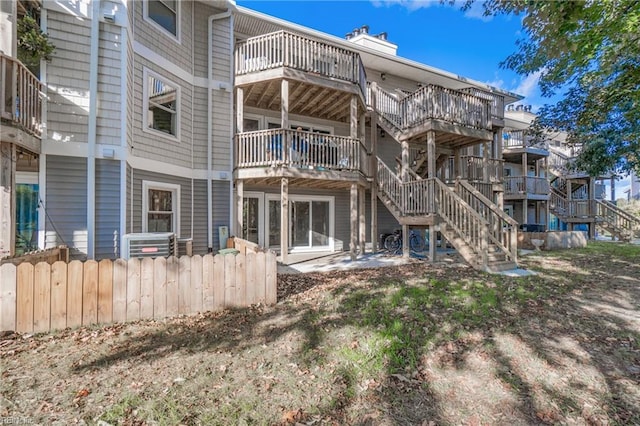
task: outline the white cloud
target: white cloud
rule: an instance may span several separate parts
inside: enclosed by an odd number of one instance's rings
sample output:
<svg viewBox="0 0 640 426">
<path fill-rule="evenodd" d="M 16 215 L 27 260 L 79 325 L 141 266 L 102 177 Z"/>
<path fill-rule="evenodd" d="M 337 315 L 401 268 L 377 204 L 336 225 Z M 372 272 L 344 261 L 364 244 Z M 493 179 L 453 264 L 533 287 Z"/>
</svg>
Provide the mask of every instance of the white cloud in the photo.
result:
<svg viewBox="0 0 640 426">
<path fill-rule="evenodd" d="M 404 7 L 410 11 L 414 11 L 419 9 L 426 8 L 439 4 L 438 0 L 371 0 L 371 3 L 376 7 L 389 7 L 394 5 L 398 5 Z"/>
<path fill-rule="evenodd" d="M 464 16 L 471 19 L 478 19 L 484 22 L 488 22 L 492 20 L 493 16 L 489 15 L 489 16 L 484 15 L 484 11 L 483 2 L 475 1 L 471 5 L 469 9 L 465 11 Z"/>
<path fill-rule="evenodd" d="M 536 71 L 522 79 L 517 87 L 513 89 L 514 92 L 523 96 L 526 98 L 532 96 L 538 89 L 538 83 L 541 75 L 541 71 Z"/>
</svg>

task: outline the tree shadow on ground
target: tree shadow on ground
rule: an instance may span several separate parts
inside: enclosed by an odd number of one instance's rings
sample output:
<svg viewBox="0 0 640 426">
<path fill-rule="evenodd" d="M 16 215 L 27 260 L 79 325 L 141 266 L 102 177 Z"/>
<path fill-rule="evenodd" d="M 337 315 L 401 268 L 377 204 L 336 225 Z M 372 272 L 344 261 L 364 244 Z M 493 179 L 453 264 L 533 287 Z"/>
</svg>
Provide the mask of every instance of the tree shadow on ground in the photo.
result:
<svg viewBox="0 0 640 426">
<path fill-rule="evenodd" d="M 638 372 L 629 366 L 640 365 L 638 314 L 640 267 L 624 257 L 616 260 L 589 252 L 557 257 L 547 254 L 533 255 L 524 262 L 541 273 L 538 277 L 512 278 L 469 271 L 418 266 L 332 273 L 332 282 L 327 284 L 329 274 L 308 274 L 297 282 L 305 290 L 292 292 L 275 307 L 232 310 L 222 313 L 202 314 L 194 321 L 170 320 L 153 332 L 122 339 L 106 354 L 94 356 L 73 367 L 72 373 L 81 374 L 113 366 L 124 361 L 146 363 L 185 352 L 222 352 L 235 355 L 288 340 L 294 333 L 302 339 L 289 358 L 308 370 L 339 358 L 328 401 L 306 408 L 320 418 L 340 423 L 377 424 L 416 424 L 425 419 L 441 424 L 474 422 L 487 423 L 561 423 L 577 419 L 588 422 L 606 421 L 626 424 L 640 423 L 640 411 L 629 388 L 638 382 Z M 472 360 L 478 358 L 491 367 L 487 392 L 495 388 L 497 401 L 509 406 L 499 419 L 497 409 L 478 413 L 452 413 L 455 407 L 448 398 L 457 398 L 462 408 L 466 399 L 445 373 L 457 374 L 463 378 L 474 374 Z M 605 281 L 610 265 L 625 264 L 624 279 L 614 282 Z M 629 295 L 626 301 L 609 297 L 613 290 Z M 580 368 L 590 372 L 593 381 L 580 379 Z M 635 322 L 624 318 L 625 312 L 635 318 Z M 374 410 L 365 416 L 361 408 Z M 587 401 L 594 407 L 585 409 Z"/>
</svg>

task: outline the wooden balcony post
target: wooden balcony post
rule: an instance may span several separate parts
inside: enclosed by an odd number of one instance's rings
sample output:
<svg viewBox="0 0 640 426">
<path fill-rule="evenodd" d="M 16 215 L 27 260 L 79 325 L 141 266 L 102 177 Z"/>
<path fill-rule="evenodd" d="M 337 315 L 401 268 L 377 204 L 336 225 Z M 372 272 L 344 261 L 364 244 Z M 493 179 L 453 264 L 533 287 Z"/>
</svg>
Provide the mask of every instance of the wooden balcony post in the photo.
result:
<svg viewBox="0 0 640 426">
<path fill-rule="evenodd" d="M 289 219 L 288 187 L 288 178 L 281 178 L 281 227 L 280 231 L 281 235 L 280 243 L 281 255 L 281 261 L 283 264 L 287 264 L 288 252 L 289 228 L 290 230 Z"/>
<path fill-rule="evenodd" d="M 359 238 L 360 254 L 365 254 L 366 232 L 366 223 L 365 206 L 366 192 L 364 187 L 360 186 L 358 188 L 358 195 L 359 205 L 358 209 L 359 217 Z"/>
<path fill-rule="evenodd" d="M 243 234 L 243 209 L 244 187 L 244 183 L 242 179 L 237 179 L 236 182 L 236 225 L 235 236 L 242 238 L 246 238 Z"/>
<path fill-rule="evenodd" d="M 15 194 L 16 152 L 14 143 L 0 142 L 0 257 L 10 256 L 14 254 L 15 246 Z"/>
<path fill-rule="evenodd" d="M 289 161 L 289 148 L 291 145 L 291 134 L 289 131 L 289 80 L 283 79 L 281 83 L 281 127 L 283 130 L 281 152 L 279 160 L 286 165 Z"/>
<path fill-rule="evenodd" d="M 483 182 L 490 182 L 489 158 L 489 153 L 490 155 L 489 148 L 490 146 L 488 142 L 484 142 L 482 146 L 483 150 L 482 162 L 483 166 L 483 177 L 482 175 Z"/>
<path fill-rule="evenodd" d="M 375 106 L 371 114 L 370 121 L 371 125 L 370 130 L 371 134 L 370 139 L 371 159 L 370 174 L 372 178 L 371 187 L 371 233 L 372 251 L 373 253 L 377 252 L 378 236 L 377 213 L 377 194 L 378 188 L 377 165 L 377 137 L 378 133 L 377 128 L 377 114 Z M 371 97 L 370 101 L 372 105 L 376 106 L 376 82 L 372 83 Z"/>
<path fill-rule="evenodd" d="M 243 121 L 244 114 L 243 116 L 244 104 L 244 97 L 243 95 L 244 91 L 242 87 L 238 87 L 236 90 L 236 125 L 237 133 L 243 133 L 244 129 L 243 130 L 243 125 L 244 119 Z"/>
<path fill-rule="evenodd" d="M 460 148 L 455 148 L 454 151 L 454 171 L 453 176 L 455 180 L 457 180 L 461 178 L 461 155 Z"/>
<path fill-rule="evenodd" d="M 409 144 L 407 140 L 403 140 L 401 143 L 401 175 L 400 177 L 402 182 L 406 182 L 408 180 L 409 156 Z"/>
<path fill-rule="evenodd" d="M 357 257 L 358 218 L 358 187 L 356 183 L 352 183 L 350 190 L 350 252 L 351 260 L 355 261 Z"/>
<path fill-rule="evenodd" d="M 402 225 L 402 257 L 405 258 L 409 258 L 410 256 L 410 251 L 409 240 L 410 230 L 409 226 L 405 224 L 406 225 Z"/>
<path fill-rule="evenodd" d="M 358 99 L 356 95 L 352 95 L 350 105 L 350 136 L 353 140 L 358 138 Z"/>
<path fill-rule="evenodd" d="M 427 132 L 427 150 L 428 172 L 428 178 L 436 178 L 436 156 L 435 135 L 435 131 L 431 130 Z"/>
<path fill-rule="evenodd" d="M 287 130 L 289 129 L 289 84 L 288 80 L 284 79 L 281 82 L 281 128 Z"/>
<path fill-rule="evenodd" d="M 437 233 L 440 226 L 433 225 L 429 225 L 429 248 L 428 246 L 429 253 L 429 261 L 435 264 L 437 253 Z"/>
</svg>

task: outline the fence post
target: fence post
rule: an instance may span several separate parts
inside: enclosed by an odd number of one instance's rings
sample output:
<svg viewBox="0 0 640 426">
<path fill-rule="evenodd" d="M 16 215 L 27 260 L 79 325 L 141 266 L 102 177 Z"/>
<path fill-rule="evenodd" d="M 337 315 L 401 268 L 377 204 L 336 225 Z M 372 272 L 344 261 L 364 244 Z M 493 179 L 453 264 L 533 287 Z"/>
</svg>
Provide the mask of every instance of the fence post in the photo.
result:
<svg viewBox="0 0 640 426">
<path fill-rule="evenodd" d="M 16 327 L 16 288 L 17 284 L 16 269 L 15 264 L 7 263 L 0 266 L 0 331 L 15 331 Z"/>
</svg>

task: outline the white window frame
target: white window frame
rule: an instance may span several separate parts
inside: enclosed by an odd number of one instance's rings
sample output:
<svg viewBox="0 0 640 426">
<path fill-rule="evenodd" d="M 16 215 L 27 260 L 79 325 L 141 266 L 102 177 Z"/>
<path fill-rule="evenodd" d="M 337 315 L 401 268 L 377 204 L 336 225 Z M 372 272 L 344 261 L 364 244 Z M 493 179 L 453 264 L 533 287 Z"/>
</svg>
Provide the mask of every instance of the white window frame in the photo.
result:
<svg viewBox="0 0 640 426">
<path fill-rule="evenodd" d="M 263 130 L 265 129 L 264 124 L 264 116 L 258 115 L 259 114 L 247 113 L 243 113 L 243 118 L 245 119 L 254 120 L 258 122 L 258 130 Z M 244 133 L 245 132 L 247 130 L 243 129 Z"/>
<path fill-rule="evenodd" d="M 243 194 L 243 198 L 253 198 L 258 199 L 258 225 L 259 229 L 258 236 L 258 245 L 264 247 L 265 237 L 266 233 L 265 226 L 265 207 L 264 193 L 262 192 L 245 191 Z"/>
<path fill-rule="evenodd" d="M 307 123 L 295 121 L 290 121 L 289 124 L 291 130 L 295 130 L 298 127 L 307 128 L 309 132 L 320 131 L 329 132 L 329 134 L 334 135 L 334 127 L 332 126 L 315 125 Z M 273 124 L 279 127 L 282 123 L 280 121 L 274 118 L 268 117 L 266 123 L 265 129 L 268 129 L 269 124 Z"/>
<path fill-rule="evenodd" d="M 159 136 L 176 142 L 180 142 L 181 128 L 181 86 L 161 75 L 145 67 L 143 71 L 143 132 L 152 134 L 155 136 Z M 153 129 L 148 126 L 149 102 L 149 77 L 152 77 L 162 81 L 166 84 L 176 88 L 176 134 L 174 135 Z"/>
<path fill-rule="evenodd" d="M 172 222 L 173 232 L 176 236 L 176 238 L 180 238 L 180 185 L 161 182 L 142 180 L 142 228 L 143 232 L 148 232 L 148 224 L 149 204 L 148 193 L 150 189 L 165 191 L 172 191 L 172 202 L 173 220 Z"/>
<path fill-rule="evenodd" d="M 169 31 L 151 17 L 150 18 L 149 13 L 148 0 L 143 0 L 143 19 L 164 34 L 177 43 L 181 44 L 181 5 L 182 1 L 178 0 L 176 3 L 176 33 L 175 35 Z"/>
<path fill-rule="evenodd" d="M 288 244 L 290 253 L 321 252 L 331 252 L 335 251 L 335 197 L 333 196 L 307 195 L 301 194 L 292 195 L 290 194 L 288 198 L 289 200 L 289 214 L 291 214 L 291 210 L 290 206 L 292 201 L 308 202 L 319 201 L 329 202 L 329 243 L 327 246 L 311 247 L 291 247 L 291 241 Z M 269 201 L 273 200 L 278 201 L 282 200 L 280 194 L 265 194 L 265 224 L 269 224 L 269 209 L 267 208 Z M 264 242 L 268 245 L 267 230 L 264 229 Z M 289 231 L 289 240 L 291 240 L 291 233 Z M 290 225 L 291 218 L 289 218 L 289 223 Z"/>
</svg>

